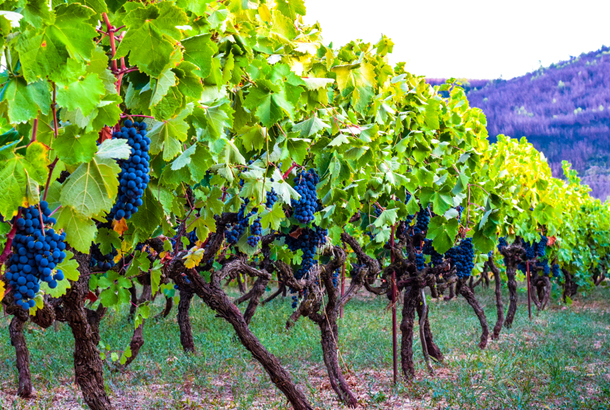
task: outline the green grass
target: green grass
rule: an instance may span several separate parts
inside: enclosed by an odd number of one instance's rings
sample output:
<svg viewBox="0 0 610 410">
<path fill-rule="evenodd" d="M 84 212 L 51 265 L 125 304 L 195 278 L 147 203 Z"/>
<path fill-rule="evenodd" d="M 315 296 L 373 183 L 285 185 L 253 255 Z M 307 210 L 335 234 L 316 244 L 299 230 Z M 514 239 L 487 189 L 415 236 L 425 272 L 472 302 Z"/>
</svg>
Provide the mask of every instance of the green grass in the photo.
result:
<svg viewBox="0 0 610 410">
<path fill-rule="evenodd" d="M 598 288 L 584 298 L 581 294 L 570 307 L 555 304 L 529 321 L 522 288 L 520 303 L 513 330 L 503 330 L 499 342 L 491 342 L 485 351 L 476 348 L 480 330 L 477 318 L 463 299 L 431 302 L 431 326 L 437 343 L 446 357 L 445 364 L 435 365 L 436 376 L 432 377 L 426 373 L 417 334 L 414 348 L 418 377 L 414 383 L 400 382 L 396 387 L 391 384 L 391 319 L 386 300 L 365 298 L 354 300 L 348 305 L 340 325 L 340 349 L 344 368 L 358 398 L 371 409 L 397 408 L 397 403 L 415 408 L 456 409 L 610 409 L 610 290 Z M 174 310 L 168 319 L 148 322 L 145 328 L 145 344 L 138 357 L 125 373 L 113 373 L 107 368 L 105 376 L 108 390 L 118 408 L 141 409 L 199 409 L 250 408 L 283 409 L 289 407 L 258 364 L 240 344 L 230 326 L 196 299 L 191 312 L 197 355 L 187 355 L 182 352 Z M 83 402 L 74 383 L 72 364 L 73 338 L 67 325 L 44 331 L 28 324 L 26 335 L 31 354 L 31 365 L 34 385 L 39 394 L 36 402 L 14 399 L 17 383 L 14 351 L 8 340 L 8 316 L 0 319 L 0 385 L 0 409 L 30 409 L 82 408 Z M 289 300 L 278 299 L 257 311 L 251 327 L 266 347 L 281 360 L 304 389 L 314 406 L 320 409 L 341 409 L 328 385 L 323 365 L 318 328 L 309 319 L 301 319 L 291 331 L 285 331 L 285 322 L 291 312 Z M 102 341 L 119 351 L 128 345 L 134 326 L 126 320 L 127 310 L 119 312 L 110 311 L 102 323 Z M 491 328 L 495 322 L 495 306 L 492 292 L 477 287 L 477 297 L 485 308 Z M 159 299 L 153 312 L 161 310 Z"/>
</svg>

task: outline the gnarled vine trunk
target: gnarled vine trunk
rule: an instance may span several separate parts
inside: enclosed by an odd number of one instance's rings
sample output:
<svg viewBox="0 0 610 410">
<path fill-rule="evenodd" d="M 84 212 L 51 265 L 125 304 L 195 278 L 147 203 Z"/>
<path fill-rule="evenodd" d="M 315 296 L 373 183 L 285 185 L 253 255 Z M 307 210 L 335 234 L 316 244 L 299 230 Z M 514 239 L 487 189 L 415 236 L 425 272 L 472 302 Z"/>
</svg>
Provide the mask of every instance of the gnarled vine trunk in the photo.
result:
<svg viewBox="0 0 610 410">
<path fill-rule="evenodd" d="M 507 286 L 509 293 L 509 304 L 504 325 L 507 329 L 511 328 L 513 323 L 517 308 L 517 292 L 516 271 L 513 269 L 511 269 L 507 266 L 506 272 L 508 280 Z"/>
<path fill-rule="evenodd" d="M 337 343 L 338 337 L 338 329 L 335 316 L 335 320 L 322 320 L 319 324 L 321 335 L 321 342 L 324 360 L 332 387 L 342 401 L 349 407 L 356 407 L 358 402 L 350 389 L 343 375 L 338 359 L 338 347 Z"/>
<path fill-rule="evenodd" d="M 191 304 L 194 294 L 188 290 L 181 289 L 180 290 L 180 298 L 178 306 L 177 320 L 179 325 L 180 333 L 180 338 L 181 344 L 185 352 L 193 353 L 196 351 L 189 314 Z"/>
<path fill-rule="evenodd" d="M 92 410 L 109 410 L 113 407 L 105 390 L 103 374 L 103 364 L 97 346 L 100 335 L 95 333 L 89 322 L 87 311 L 85 307 L 85 297 L 89 291 L 89 274 L 88 270 L 89 262 L 87 255 L 76 253 L 75 257 L 79 263 L 80 277 L 77 282 L 72 282 L 72 286 L 62 298 L 65 318 L 72 331 L 75 342 L 74 359 L 75 379 L 81 390 L 85 401 Z"/>
<path fill-rule="evenodd" d="M 24 326 L 27 321 L 27 314 L 24 310 L 22 315 L 16 312 L 9 325 L 9 332 L 11 343 L 15 349 L 16 355 L 16 364 L 18 371 L 18 379 L 19 383 L 18 392 L 19 397 L 26 398 L 31 397 L 33 389 L 32 385 L 29 358 L 29 352 L 23 331 Z"/>
<path fill-rule="evenodd" d="M 420 326 L 423 326 L 423 332 L 425 340 L 427 351 L 430 357 L 434 358 L 436 361 L 441 362 L 445 359 L 440 349 L 434 341 L 430 326 L 429 317 L 429 308 L 427 313 L 422 323 L 422 318 L 424 311 L 424 307 L 420 295 L 419 300 L 416 306 L 418 316 L 420 320 Z"/>
<path fill-rule="evenodd" d="M 489 336 L 489 332 L 486 317 L 484 312 L 474 295 L 470 287 L 466 284 L 464 280 L 460 280 L 456 286 L 458 291 L 467 301 L 473 309 L 479 320 L 482 330 L 479 346 L 482 350 L 486 347 Z"/>
<path fill-rule="evenodd" d="M 413 359 L 413 333 L 415 314 L 418 302 L 419 288 L 415 283 L 405 289 L 404 296 L 404 300 L 402 316 L 400 327 L 402 335 L 401 346 L 401 364 L 404 375 L 407 380 L 412 380 L 415 375 L 415 369 Z"/>
</svg>

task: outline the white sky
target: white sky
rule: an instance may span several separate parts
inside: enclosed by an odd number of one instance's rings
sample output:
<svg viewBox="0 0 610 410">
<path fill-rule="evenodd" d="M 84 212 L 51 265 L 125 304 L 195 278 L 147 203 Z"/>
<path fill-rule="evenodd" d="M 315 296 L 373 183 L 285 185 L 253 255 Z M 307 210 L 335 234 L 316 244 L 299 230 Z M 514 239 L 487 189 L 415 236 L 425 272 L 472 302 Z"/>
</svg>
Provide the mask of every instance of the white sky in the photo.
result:
<svg viewBox="0 0 610 410">
<path fill-rule="evenodd" d="M 375 43 L 383 33 L 391 38 L 395 44 L 391 63 L 405 61 L 409 72 L 430 77 L 463 77 L 474 79 L 512 78 L 551 64 L 610 44 L 610 0 L 580 0 L 576 1 L 556 0 L 366 0 L 305 0 L 307 10 L 306 23 L 321 22 L 324 44 L 331 42 L 337 47 L 358 38 Z"/>
</svg>

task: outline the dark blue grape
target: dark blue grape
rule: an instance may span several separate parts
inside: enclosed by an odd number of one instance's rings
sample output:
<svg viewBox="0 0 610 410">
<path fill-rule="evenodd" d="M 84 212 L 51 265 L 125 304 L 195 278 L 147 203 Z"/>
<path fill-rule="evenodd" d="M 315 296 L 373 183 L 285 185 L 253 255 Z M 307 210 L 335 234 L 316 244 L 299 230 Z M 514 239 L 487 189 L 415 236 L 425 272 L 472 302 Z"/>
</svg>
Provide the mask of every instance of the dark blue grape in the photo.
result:
<svg viewBox="0 0 610 410">
<path fill-rule="evenodd" d="M 293 202 L 293 217 L 299 222 L 303 224 L 310 224 L 314 219 L 314 215 L 318 207 L 318 199 L 316 190 L 316 186 L 319 182 L 319 177 L 317 173 L 313 168 L 307 171 L 300 171 L 298 175 L 294 178 L 295 186 L 295 190 L 301 195 L 299 199 Z"/>
<path fill-rule="evenodd" d="M 423 254 L 418 252 L 416 254 L 416 267 L 418 271 L 421 271 L 425 269 L 425 258 Z"/>
<path fill-rule="evenodd" d="M 499 240 L 499 242 L 497 246 L 497 249 L 500 250 L 503 248 L 508 246 L 508 243 L 505 237 L 500 237 Z"/>
<path fill-rule="evenodd" d="M 13 253 L 8 262 L 6 276 L 11 287 L 15 289 L 14 299 L 17 305 L 27 310 L 35 305 L 33 298 L 40 289 L 39 284 L 41 280 L 48 283 L 50 288 L 54 288 L 59 280 L 63 280 L 63 273 L 59 270 L 55 270 L 56 266 L 62 263 L 66 255 L 62 252 L 65 247 L 65 233 L 58 234 L 51 228 L 45 230 L 45 226 L 55 224 L 55 219 L 50 217 L 51 212 L 46 201 L 41 201 L 39 205 L 21 209 L 21 217 L 15 221 L 16 231 L 12 246 Z"/>
<path fill-rule="evenodd" d="M 444 260 L 444 259 L 443 255 L 442 255 L 435 250 L 432 244 L 432 240 L 427 239 L 424 241 L 423 252 L 426 255 L 430 255 L 431 257 L 431 262 L 434 266 L 438 266 L 442 264 Z"/>
<path fill-rule="evenodd" d="M 541 261 L 536 262 L 536 266 L 543 269 L 543 274 L 548 277 L 550 274 L 550 267 L 547 260 L 546 259 Z"/>
<path fill-rule="evenodd" d="M 560 278 L 561 276 L 561 272 L 558 264 L 553 264 L 551 268 L 552 276 L 555 278 Z"/>
<path fill-rule="evenodd" d="M 335 287 L 336 289 L 338 285 L 338 278 L 340 273 L 340 269 L 336 269 L 333 273 L 332 279 L 334 288 Z"/>
<path fill-rule="evenodd" d="M 420 210 L 417 214 L 417 219 L 416 224 L 413 231 L 415 235 L 425 235 L 426 231 L 427 231 L 430 220 L 430 214 L 428 208 L 424 209 L 420 206 Z"/>
<path fill-rule="evenodd" d="M 307 228 L 303 229 L 297 239 L 289 235 L 286 236 L 285 242 L 289 249 L 294 252 L 300 249 L 303 253 L 301 266 L 295 273 L 295 278 L 300 279 L 306 276 L 310 270 L 314 265 L 315 256 L 318 248 L 326 243 L 326 237 L 329 230 L 318 227 L 314 225 L 314 229 Z"/>
<path fill-rule="evenodd" d="M 527 260 L 531 260 L 535 258 L 536 256 L 536 244 L 532 244 L 524 240 L 522 240 L 522 242 L 524 249 L 526 253 L 526 258 Z"/>
<path fill-rule="evenodd" d="M 456 269 L 456 273 L 459 278 L 469 278 L 474 267 L 474 251 L 472 243 L 472 238 L 462 239 L 461 243 L 448 251 L 447 255 L 451 260 L 452 264 Z"/>
<path fill-rule="evenodd" d="M 108 270 L 112 269 L 115 265 L 114 259 L 118 253 L 113 245 L 111 253 L 107 255 L 103 255 L 100 250 L 99 244 L 95 244 L 91 246 L 90 255 L 90 267 L 94 269 L 104 270 Z"/>
<path fill-rule="evenodd" d="M 535 245 L 535 250 L 536 256 L 541 257 L 545 257 L 546 248 L 547 242 L 548 244 L 548 239 L 545 235 L 541 235 L 541 239 Z"/>
<path fill-rule="evenodd" d="M 130 219 L 132 215 L 138 211 L 138 207 L 142 205 L 142 196 L 147 187 L 149 180 L 149 166 L 148 162 L 150 158 L 148 154 L 150 141 L 145 138 L 146 132 L 146 124 L 126 120 L 123 125 L 120 132 L 116 132 L 112 135 L 114 139 L 126 139 L 131 149 L 131 156 L 126 160 L 120 160 L 119 163 L 121 170 L 119 177 L 119 194 L 115 204 L 107 217 L 118 220 L 124 219 Z"/>
</svg>

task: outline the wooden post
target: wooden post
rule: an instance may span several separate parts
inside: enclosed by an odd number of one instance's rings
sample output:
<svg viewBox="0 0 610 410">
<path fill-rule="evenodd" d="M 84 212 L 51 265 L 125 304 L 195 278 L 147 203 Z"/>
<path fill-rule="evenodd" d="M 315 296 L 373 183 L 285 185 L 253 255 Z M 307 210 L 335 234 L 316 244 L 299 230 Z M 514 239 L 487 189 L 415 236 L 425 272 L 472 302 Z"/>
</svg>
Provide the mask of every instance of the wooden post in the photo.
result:
<svg viewBox="0 0 610 410">
<path fill-rule="evenodd" d="M 397 318 L 396 301 L 397 297 L 396 274 L 394 270 L 392 273 L 392 319 L 393 363 L 393 383 L 396 384 L 397 382 L 398 369 L 397 354 Z M 396 225 L 392 226 L 390 242 L 391 263 L 395 262 L 394 261 L 394 244 L 395 226 Z"/>
<path fill-rule="evenodd" d="M 345 292 L 345 262 L 342 266 L 341 288 L 341 297 L 343 297 Z M 340 308 L 340 317 L 342 320 L 343 316 L 343 303 Z"/>
<path fill-rule="evenodd" d="M 526 262 L 527 268 L 527 284 L 528 304 L 528 310 L 529 318 L 530 322 L 532 320 L 531 309 L 531 291 L 530 276 L 529 261 Z"/>
</svg>

